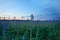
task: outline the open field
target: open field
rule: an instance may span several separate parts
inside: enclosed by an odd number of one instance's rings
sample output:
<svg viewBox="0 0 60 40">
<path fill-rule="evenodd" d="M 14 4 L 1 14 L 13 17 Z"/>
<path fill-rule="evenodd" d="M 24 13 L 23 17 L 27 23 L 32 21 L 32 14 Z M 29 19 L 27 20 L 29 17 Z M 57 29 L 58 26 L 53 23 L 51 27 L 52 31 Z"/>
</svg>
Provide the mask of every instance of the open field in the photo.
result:
<svg viewBox="0 0 60 40">
<path fill-rule="evenodd" d="M 6 20 L 7 21 L 0 20 L 0 40 L 22 40 L 23 36 L 24 36 L 26 40 L 60 40 L 60 22 L 57 21 L 55 22 L 41 21 L 22 21 L 24 20 L 20 21 L 19 20 L 17 21 L 16 21 L 12 20 L 14 21 L 10 20 L 12 21 Z"/>
</svg>

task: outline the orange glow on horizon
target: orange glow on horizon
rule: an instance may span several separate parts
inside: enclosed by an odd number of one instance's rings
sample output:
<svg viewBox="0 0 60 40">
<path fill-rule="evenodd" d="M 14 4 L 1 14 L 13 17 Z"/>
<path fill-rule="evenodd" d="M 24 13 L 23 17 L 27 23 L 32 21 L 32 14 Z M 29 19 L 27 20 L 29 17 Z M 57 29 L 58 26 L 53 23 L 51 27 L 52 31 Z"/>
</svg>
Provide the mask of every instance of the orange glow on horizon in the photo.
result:
<svg viewBox="0 0 60 40">
<path fill-rule="evenodd" d="M 11 17 L 0 17 L 0 20 L 27 20 L 28 19 L 29 21 L 29 18 L 23 17 L 15 17 L 17 18 Z"/>
</svg>

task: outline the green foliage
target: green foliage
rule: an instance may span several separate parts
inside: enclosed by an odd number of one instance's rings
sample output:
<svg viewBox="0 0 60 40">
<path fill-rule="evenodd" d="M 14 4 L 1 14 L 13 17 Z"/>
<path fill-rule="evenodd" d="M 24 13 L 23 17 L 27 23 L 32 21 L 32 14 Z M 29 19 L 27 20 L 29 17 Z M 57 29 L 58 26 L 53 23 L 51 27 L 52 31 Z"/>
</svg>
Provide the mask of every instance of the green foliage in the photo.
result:
<svg viewBox="0 0 60 40">
<path fill-rule="evenodd" d="M 42 22 L 38 23 L 34 22 L 19 22 L 17 25 L 17 22 L 10 22 L 9 26 L 7 26 L 7 30 L 5 32 L 5 39 L 2 40 L 13 40 L 11 39 L 16 40 L 22 40 L 22 36 L 25 36 L 26 40 L 60 40 L 60 22 Z M 2 38 L 1 35 L 0 33 L 0 38 Z M 0 25 L 2 25 L 1 23 Z M 1 32 L 1 28 L 0 30 Z M 30 37 L 31 37 L 31 38 L 30 39 Z"/>
</svg>

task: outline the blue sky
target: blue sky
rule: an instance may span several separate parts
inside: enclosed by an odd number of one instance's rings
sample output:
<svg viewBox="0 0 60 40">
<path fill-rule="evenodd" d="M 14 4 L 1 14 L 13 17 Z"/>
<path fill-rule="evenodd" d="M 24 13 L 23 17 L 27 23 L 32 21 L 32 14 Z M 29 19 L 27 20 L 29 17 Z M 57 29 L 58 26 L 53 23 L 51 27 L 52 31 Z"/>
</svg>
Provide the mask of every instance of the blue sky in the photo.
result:
<svg viewBox="0 0 60 40">
<path fill-rule="evenodd" d="M 35 19 L 59 19 L 60 17 L 60 0 L 0 0 L 0 16 L 8 16 L 6 17 L 11 16 L 17 16 L 15 17 L 24 16 L 30 16 L 32 14 L 35 16 L 39 17 Z"/>
</svg>

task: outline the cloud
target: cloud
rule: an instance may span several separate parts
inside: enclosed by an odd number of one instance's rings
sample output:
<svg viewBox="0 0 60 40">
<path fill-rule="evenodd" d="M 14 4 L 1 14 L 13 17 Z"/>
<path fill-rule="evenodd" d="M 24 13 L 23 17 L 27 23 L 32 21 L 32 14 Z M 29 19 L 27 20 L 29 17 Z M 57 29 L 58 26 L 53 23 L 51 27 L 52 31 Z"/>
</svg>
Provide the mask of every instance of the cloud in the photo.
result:
<svg viewBox="0 0 60 40">
<path fill-rule="evenodd" d="M 39 18 L 46 19 L 59 19 L 60 17 L 60 0 L 14 0 L 16 1 L 12 0 L 14 1 L 10 0 L 9 1 L 5 0 L 7 1 L 0 1 L 0 6 L 1 4 L 0 8 L 2 8 L 2 9 L 7 11 L 4 13 L 2 13 L 8 15 L 8 13 L 11 13 L 10 15 L 14 16 L 12 14 L 16 15 L 17 12 L 17 17 L 19 15 L 20 16 L 25 14 L 26 15 L 31 15 L 33 13 L 35 15 L 39 16 Z M 16 13 L 14 13 L 15 10 Z M 9 11 L 10 12 L 8 12 L 8 11 Z M 21 13 L 22 13 L 22 14 L 21 15 Z"/>
</svg>

